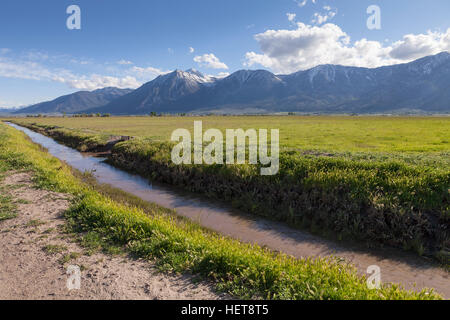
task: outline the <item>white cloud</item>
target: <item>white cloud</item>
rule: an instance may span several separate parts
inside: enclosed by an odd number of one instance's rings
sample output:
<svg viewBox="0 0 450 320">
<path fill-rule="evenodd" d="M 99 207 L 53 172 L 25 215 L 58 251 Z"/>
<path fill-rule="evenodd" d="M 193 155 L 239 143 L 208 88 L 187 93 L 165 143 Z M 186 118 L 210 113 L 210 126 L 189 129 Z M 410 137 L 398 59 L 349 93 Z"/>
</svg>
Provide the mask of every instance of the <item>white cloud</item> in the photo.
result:
<svg viewBox="0 0 450 320">
<path fill-rule="evenodd" d="M 5 55 L 11 52 L 11 49 L 7 48 L 0 48 L 0 54 Z"/>
<path fill-rule="evenodd" d="M 307 4 L 308 0 L 294 0 L 294 2 L 296 2 L 299 7 L 303 7 Z M 314 4 L 316 4 L 317 0 L 312 0 L 311 2 Z"/>
<path fill-rule="evenodd" d="M 296 0 L 295 2 L 297 3 L 299 7 L 303 7 L 307 4 L 307 0 Z"/>
<path fill-rule="evenodd" d="M 195 52 L 195 49 L 193 47 L 189 47 L 189 53 L 191 53 L 191 54 Z"/>
<path fill-rule="evenodd" d="M 450 51 L 450 27 L 445 33 L 433 32 L 417 35 L 410 34 L 403 37 L 403 39 L 389 45 L 375 41 L 371 41 L 364 38 L 354 42 L 350 42 L 350 37 L 339 26 L 330 23 L 320 26 L 313 26 L 302 23 L 297 23 L 297 28 L 292 30 L 271 30 L 255 35 L 255 39 L 259 43 L 262 53 L 247 52 L 245 66 L 261 65 L 278 73 L 289 73 L 314 67 L 320 64 L 336 64 L 365 67 L 376 67 L 406 62 L 428 55 L 436 54 L 443 51 Z"/>
<path fill-rule="evenodd" d="M 153 78 L 160 75 L 167 73 L 171 71 L 163 71 L 160 69 L 152 67 L 141 67 L 135 66 L 129 70 L 129 74 L 130 73 L 139 77 L 146 78 Z"/>
<path fill-rule="evenodd" d="M 205 54 L 201 56 L 197 56 L 192 59 L 200 65 L 200 66 L 215 69 L 228 69 L 228 66 L 224 63 L 219 60 L 213 53 L 209 53 L 211 54 Z"/>
<path fill-rule="evenodd" d="M 132 88 L 138 88 L 141 84 L 134 77 L 126 76 L 122 78 L 118 77 L 106 76 L 95 74 L 88 76 L 81 76 L 73 74 L 72 72 L 64 69 L 51 70 L 35 62 L 21 62 L 19 65 L 14 62 L 8 62 L 0 61 L 0 76 L 10 78 L 14 78 L 30 80 L 45 81 L 52 81 L 66 84 L 67 85 L 72 88 L 84 90 L 93 90 L 105 87 Z"/>
<path fill-rule="evenodd" d="M 331 12 L 331 11 L 326 14 L 314 13 L 314 16 L 311 22 L 319 25 L 324 23 L 333 18 L 336 14 L 336 12 Z"/>
<path fill-rule="evenodd" d="M 0 58 L 0 76 L 8 78 L 14 78 L 30 80 L 48 80 L 59 81 L 63 76 L 67 76 L 70 72 L 63 70 L 51 71 L 46 68 L 40 64 L 36 62 L 30 61 L 16 61 L 9 59 L 4 59 Z"/>
<path fill-rule="evenodd" d="M 88 77 L 83 77 L 76 79 L 65 80 L 64 82 L 68 84 L 70 87 L 82 90 L 93 90 L 106 87 L 129 88 L 138 88 L 141 84 L 135 77 L 128 76 L 121 78 L 94 74 Z"/>
<path fill-rule="evenodd" d="M 92 74 L 84 75 L 76 74 L 69 70 L 61 68 L 51 68 L 39 62 L 21 59 L 21 58 L 16 59 L 0 57 L 0 77 L 42 81 L 52 81 L 65 84 L 72 88 L 83 90 L 93 90 L 105 87 L 132 88 L 136 88 L 140 86 L 145 82 L 150 80 L 161 74 L 168 73 L 159 69 L 151 67 L 143 68 L 135 66 L 115 76 L 108 75 Z"/>
<path fill-rule="evenodd" d="M 80 59 L 71 58 L 71 59 L 67 61 L 72 64 L 78 64 L 83 66 L 86 65 L 91 64 L 94 62 L 90 60 L 78 60 Z"/>
<path fill-rule="evenodd" d="M 229 76 L 231 74 L 228 72 L 221 72 L 216 75 L 207 75 L 210 77 L 217 78 L 221 79 L 219 78 L 224 78 Z"/>
<path fill-rule="evenodd" d="M 420 34 L 416 35 L 412 34 L 405 35 L 402 40 L 392 43 L 392 50 L 390 54 L 393 58 L 403 60 L 413 60 L 428 55 L 444 51 L 450 51 L 450 27 L 446 32 L 442 33 L 429 31 L 427 34 Z"/>
<path fill-rule="evenodd" d="M 337 14 L 337 9 L 334 9 L 334 10 L 329 6 L 324 6 L 323 9 L 327 11 L 326 12 L 322 14 L 317 12 L 315 14 L 314 12 L 313 18 L 311 22 L 314 24 L 318 24 L 319 25 L 324 23 L 334 18 Z"/>
<path fill-rule="evenodd" d="M 287 15 L 289 21 L 293 22 L 295 20 L 296 16 L 296 14 L 294 13 L 289 13 L 285 14 Z"/>
<path fill-rule="evenodd" d="M 22 54 L 22 57 L 27 60 L 34 61 L 45 61 L 50 59 L 50 57 L 47 53 L 34 50 L 30 50 L 32 51 L 27 51 L 27 52 Z M 61 57 L 59 56 L 54 56 L 56 57 L 51 57 L 53 60 Z"/>
<path fill-rule="evenodd" d="M 133 63 L 133 62 L 126 60 L 123 59 L 119 61 L 118 60 L 117 64 L 122 65 L 132 65 Z"/>
<path fill-rule="evenodd" d="M 24 105 L 23 103 L 18 102 L 4 101 L 0 100 L 0 108 L 5 109 L 10 109 L 18 107 Z"/>
<path fill-rule="evenodd" d="M 127 70 L 125 75 L 121 76 L 108 76 L 95 74 L 87 76 L 80 76 L 63 81 L 73 88 L 85 90 L 93 90 L 106 87 L 129 88 L 134 89 L 140 87 L 144 83 L 152 80 L 158 76 L 169 73 L 171 71 L 164 71 L 160 69 L 152 67 L 144 67 L 134 66 Z"/>
</svg>

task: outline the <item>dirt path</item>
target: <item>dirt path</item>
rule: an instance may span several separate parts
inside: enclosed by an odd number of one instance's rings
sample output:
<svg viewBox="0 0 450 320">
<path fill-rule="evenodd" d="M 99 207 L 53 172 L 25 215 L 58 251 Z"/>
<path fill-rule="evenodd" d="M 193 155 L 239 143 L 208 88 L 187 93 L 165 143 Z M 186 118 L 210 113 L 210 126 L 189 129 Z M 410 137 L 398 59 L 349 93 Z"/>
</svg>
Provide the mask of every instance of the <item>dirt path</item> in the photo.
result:
<svg viewBox="0 0 450 320">
<path fill-rule="evenodd" d="M 98 299 L 102 300 L 117 299 L 223 299 L 227 296 L 216 294 L 211 286 L 203 283 L 195 285 L 191 276 L 174 276 L 159 274 L 150 262 L 130 259 L 124 256 L 113 256 L 97 253 L 90 256 L 83 254 L 83 248 L 72 241 L 60 229 L 65 224 L 61 214 L 69 207 L 69 200 L 67 195 L 32 188 L 30 173 L 11 173 L 0 183 L 13 197 L 18 204 L 18 217 L 0 222 L 0 299 L 17 299 L 24 300 L 47 299 Z M 68 290 L 67 283 L 70 276 L 67 272 L 68 265 L 75 265 L 81 267 L 81 286 L 79 290 Z"/>
</svg>

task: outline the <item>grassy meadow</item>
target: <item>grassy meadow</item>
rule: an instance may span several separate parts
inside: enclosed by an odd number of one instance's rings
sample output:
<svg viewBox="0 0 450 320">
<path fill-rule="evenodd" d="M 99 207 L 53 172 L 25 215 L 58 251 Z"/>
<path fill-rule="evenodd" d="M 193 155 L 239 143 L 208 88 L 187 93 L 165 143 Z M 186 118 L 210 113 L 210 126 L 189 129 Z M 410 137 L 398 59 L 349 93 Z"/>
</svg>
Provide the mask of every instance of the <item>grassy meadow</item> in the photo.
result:
<svg viewBox="0 0 450 320">
<path fill-rule="evenodd" d="M 72 170 L 34 144 L 22 133 L 5 125 L 0 122 L 0 180 L 10 170 L 24 170 L 33 172 L 36 187 L 74 195 L 70 210 L 64 214 L 68 223 L 68 231 L 82 237 L 80 241 L 90 248 L 109 248 L 113 246 L 144 258 L 151 259 L 157 262 L 161 270 L 175 272 L 189 272 L 214 282 L 218 290 L 225 291 L 239 298 L 294 299 L 322 299 L 326 300 L 355 299 L 440 299 L 440 296 L 431 291 L 409 292 L 396 285 L 384 284 L 380 290 L 368 290 L 365 278 L 357 275 L 354 268 L 337 260 L 313 259 L 295 259 L 280 253 L 275 253 L 255 245 L 244 244 L 205 230 L 194 223 L 174 217 L 161 207 L 132 205 L 136 201 L 126 201 L 126 195 L 119 201 L 107 194 L 111 192 L 100 192 L 94 187 L 73 174 Z"/>
<path fill-rule="evenodd" d="M 26 123 L 37 123 L 41 125 L 56 126 L 78 130 L 88 133 L 131 136 L 163 141 L 169 140 L 172 132 L 178 128 L 183 128 L 193 131 L 193 123 L 197 120 L 203 121 L 203 129 L 216 128 L 221 130 L 230 129 L 280 129 L 280 145 L 285 148 L 290 149 L 315 150 L 333 152 L 415 152 L 419 153 L 432 152 L 450 152 L 450 117 L 435 118 L 427 117 L 362 117 L 328 116 L 237 116 L 233 117 L 213 116 L 207 117 L 131 117 L 91 118 L 24 118 L 19 121 Z"/>
<path fill-rule="evenodd" d="M 110 135 L 134 136 L 132 140 L 119 143 L 113 148 L 109 161 L 116 166 L 164 183 L 170 184 L 226 202 L 243 211 L 275 220 L 331 238 L 363 242 L 369 245 L 387 245 L 401 248 L 437 258 L 447 266 L 450 262 L 450 169 L 450 117 L 374 117 L 314 116 L 308 117 L 286 116 L 259 116 L 215 117 L 134 117 L 90 118 L 36 118 L 16 119 L 15 122 L 44 133 L 70 146 L 83 151 L 92 150 L 105 145 Z M 170 159 L 173 144 L 168 141 L 172 131 L 178 128 L 193 129 L 194 120 L 203 120 L 203 130 L 210 128 L 227 129 L 280 129 L 280 174 L 263 178 L 259 173 L 260 166 L 247 165 L 174 165 Z"/>
</svg>

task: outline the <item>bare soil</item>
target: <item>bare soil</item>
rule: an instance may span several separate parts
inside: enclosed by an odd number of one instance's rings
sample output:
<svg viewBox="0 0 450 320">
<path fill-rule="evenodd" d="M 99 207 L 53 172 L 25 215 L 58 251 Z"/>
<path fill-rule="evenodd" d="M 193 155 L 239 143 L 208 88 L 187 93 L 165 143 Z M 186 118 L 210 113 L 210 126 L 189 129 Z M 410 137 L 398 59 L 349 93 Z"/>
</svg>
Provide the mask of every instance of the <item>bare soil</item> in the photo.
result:
<svg viewBox="0 0 450 320">
<path fill-rule="evenodd" d="M 63 214 L 71 204 L 69 195 L 33 188 L 30 173 L 16 173 L 10 172 L 0 184 L 13 198 L 18 205 L 17 217 L 0 223 L 0 300 L 67 300 L 71 299 L 120 300 L 144 300 L 148 299 L 165 300 L 191 299 L 196 300 L 228 299 L 226 295 L 215 293 L 212 285 L 204 282 L 196 282 L 191 275 L 171 275 L 159 273 L 152 262 L 132 259 L 124 255 L 114 256 L 101 253 L 86 256 L 84 249 L 63 231 L 64 221 Z M 69 276 L 66 271 L 69 265 L 75 265 L 81 268 L 81 286 L 79 290 L 68 290 L 67 283 Z M 72 254 L 71 261 L 61 261 L 64 257 Z"/>
</svg>

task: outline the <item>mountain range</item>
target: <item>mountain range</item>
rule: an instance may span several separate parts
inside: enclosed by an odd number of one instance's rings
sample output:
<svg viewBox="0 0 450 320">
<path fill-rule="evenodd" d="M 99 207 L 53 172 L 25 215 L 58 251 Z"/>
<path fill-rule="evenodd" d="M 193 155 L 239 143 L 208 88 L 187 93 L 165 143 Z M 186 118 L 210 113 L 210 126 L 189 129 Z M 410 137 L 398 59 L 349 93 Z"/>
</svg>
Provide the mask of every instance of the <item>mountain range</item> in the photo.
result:
<svg viewBox="0 0 450 320">
<path fill-rule="evenodd" d="M 107 104 L 124 95 L 129 93 L 134 90 L 128 89 L 120 89 L 112 87 L 105 88 L 92 91 L 81 91 L 71 94 L 59 97 L 54 100 L 40 103 L 15 111 L 15 113 L 26 114 L 49 113 L 66 113 L 71 114 L 106 105 Z"/>
<path fill-rule="evenodd" d="M 209 77 L 193 69 L 185 71 L 178 70 L 158 77 L 135 90 L 124 90 L 109 88 L 90 92 L 81 92 L 20 110 L 21 113 L 67 112 L 72 113 L 82 111 L 94 113 L 98 112 L 119 115 L 132 115 L 147 114 L 151 112 L 164 113 L 265 113 L 288 112 L 323 113 L 385 113 L 410 111 L 432 113 L 450 113 L 450 53 L 444 52 L 436 55 L 425 57 L 409 63 L 375 68 L 348 67 L 337 65 L 321 65 L 311 69 L 287 75 L 277 75 L 265 70 L 240 70 L 224 78 Z M 105 94 L 104 90 L 114 94 Z"/>
<path fill-rule="evenodd" d="M 0 108 L 0 114 L 5 114 L 5 115 L 13 113 L 20 109 L 21 108 Z"/>
</svg>

